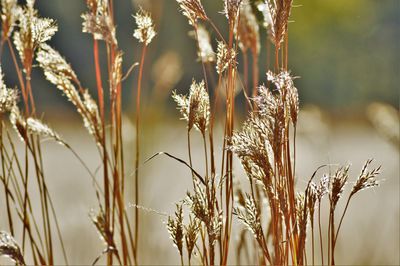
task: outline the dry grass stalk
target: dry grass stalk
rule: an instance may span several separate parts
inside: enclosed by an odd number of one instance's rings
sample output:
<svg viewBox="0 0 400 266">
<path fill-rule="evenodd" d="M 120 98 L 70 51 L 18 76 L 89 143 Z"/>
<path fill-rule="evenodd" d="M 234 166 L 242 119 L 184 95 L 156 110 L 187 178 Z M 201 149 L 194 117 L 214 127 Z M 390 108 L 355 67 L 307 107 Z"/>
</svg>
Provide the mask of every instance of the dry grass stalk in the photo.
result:
<svg viewBox="0 0 400 266">
<path fill-rule="evenodd" d="M 134 178 L 135 186 L 135 204 L 139 206 L 139 172 L 140 150 L 140 113 L 141 93 L 143 73 L 144 66 L 147 47 L 155 36 L 154 24 L 150 14 L 146 12 L 141 9 L 136 15 L 135 18 L 137 26 L 133 36 L 139 40 L 139 42 L 144 43 L 142 50 L 139 68 L 138 80 L 137 83 L 136 106 L 136 142 L 135 165 L 135 174 Z M 135 244 L 134 256 L 137 260 L 137 249 L 139 233 L 139 213 L 137 207 L 135 210 L 135 230 L 134 234 Z"/>
</svg>

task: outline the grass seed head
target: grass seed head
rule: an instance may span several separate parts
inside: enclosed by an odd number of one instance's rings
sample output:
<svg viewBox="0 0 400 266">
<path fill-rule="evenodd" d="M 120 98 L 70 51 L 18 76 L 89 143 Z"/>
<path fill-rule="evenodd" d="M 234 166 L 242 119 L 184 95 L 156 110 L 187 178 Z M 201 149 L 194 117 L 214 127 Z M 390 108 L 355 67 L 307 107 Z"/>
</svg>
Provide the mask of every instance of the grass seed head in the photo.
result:
<svg viewBox="0 0 400 266">
<path fill-rule="evenodd" d="M 77 81 L 77 76 L 70 65 L 66 61 L 60 54 L 60 53 L 48 45 L 46 44 L 42 44 L 37 54 L 36 60 L 37 60 L 40 66 L 44 71 L 45 77 L 52 83 L 56 85 L 61 85 L 66 82 L 66 79 L 74 81 Z"/>
<path fill-rule="evenodd" d="M 137 30 L 136 28 L 133 35 L 137 40 L 138 38 L 139 42 L 143 43 L 147 46 L 152 40 L 155 37 L 156 33 L 154 29 L 154 24 L 150 14 L 142 9 L 140 9 L 136 14 L 134 17 L 137 25 Z"/>
<path fill-rule="evenodd" d="M 50 40 L 55 33 L 57 32 L 58 28 L 56 23 L 53 19 L 47 18 L 42 18 L 38 17 L 37 11 L 33 7 L 33 0 L 31 6 L 28 2 L 28 5 L 22 9 L 22 13 L 19 17 L 17 25 L 19 30 L 14 33 L 14 43 L 22 62 L 23 62 L 23 66 L 27 71 L 31 67 L 34 55 L 37 49 L 46 42 Z"/>
<path fill-rule="evenodd" d="M 82 97 L 72 82 L 73 82 L 80 86 L 80 83 L 75 73 L 71 67 L 59 53 L 59 52 L 44 43 L 41 47 L 38 53 L 37 58 L 39 65 L 43 70 L 46 78 L 49 81 L 62 91 L 69 101 L 71 101 L 76 108 L 79 114 L 82 116 L 85 126 L 89 132 L 95 139 L 97 144 L 101 143 L 102 127 L 97 104 L 92 98 L 87 90 L 82 89 L 81 93 L 84 95 Z"/>
<path fill-rule="evenodd" d="M 330 192 L 329 190 L 330 199 L 333 209 L 335 208 L 343 192 L 345 186 L 347 182 L 349 176 L 348 172 L 350 167 L 349 165 L 345 167 L 340 167 L 335 173 L 331 179 L 330 184 Z"/>
<path fill-rule="evenodd" d="M 313 215 L 315 210 L 315 205 L 318 199 L 318 186 L 313 182 L 311 182 L 307 192 L 307 207 L 309 211 L 310 215 L 310 219 L 313 219 Z"/>
<path fill-rule="evenodd" d="M 230 25 L 235 25 L 239 15 L 239 10 L 242 3 L 242 0 L 224 0 L 224 9 L 223 13 L 226 17 L 228 20 Z"/>
<path fill-rule="evenodd" d="M 22 141 L 26 141 L 28 133 L 43 137 L 47 137 L 52 139 L 60 144 L 64 145 L 65 143 L 59 135 L 55 131 L 38 119 L 33 117 L 24 118 L 21 114 L 16 104 L 12 109 L 10 115 L 10 121 L 13 126 L 17 132 Z"/>
<path fill-rule="evenodd" d="M 222 74 L 230 65 L 232 66 L 236 66 L 236 58 L 237 54 L 235 50 L 233 49 L 229 49 L 227 45 L 223 42 L 222 41 L 218 41 L 217 52 L 217 61 L 216 66 L 217 72 L 218 74 Z"/>
<path fill-rule="evenodd" d="M 261 219 L 255 202 L 251 196 L 247 194 L 246 193 L 245 206 L 239 207 L 234 207 L 233 212 L 233 214 L 237 216 L 237 217 L 247 228 L 247 229 L 251 231 L 256 239 L 260 241 L 263 236 L 263 235 L 261 223 Z"/>
<path fill-rule="evenodd" d="M 96 213 L 93 209 L 89 212 L 89 216 L 94 226 L 95 226 L 100 238 L 103 242 L 105 245 L 110 246 L 108 242 L 108 236 L 110 233 L 110 231 L 106 224 L 106 219 L 104 211 L 101 208 L 100 211 Z"/>
<path fill-rule="evenodd" d="M 44 137 L 48 137 L 53 139 L 57 142 L 61 144 L 63 144 L 64 143 L 59 135 L 52 129 L 41 121 L 35 118 L 31 117 L 28 117 L 26 121 L 26 126 L 29 133 Z"/>
<path fill-rule="evenodd" d="M 177 104 L 180 111 L 183 117 L 188 123 L 188 129 L 189 131 L 194 127 L 200 131 L 204 135 L 209 123 L 210 115 L 210 105 L 209 96 L 206 90 L 204 81 L 197 83 L 193 79 L 188 96 L 179 95 L 174 92 L 173 94 L 173 98 Z"/>
<path fill-rule="evenodd" d="M 102 124 L 101 119 L 99 113 L 99 109 L 97 104 L 90 94 L 88 90 L 85 90 L 83 94 L 83 106 L 85 107 L 81 113 L 82 116 L 84 121 L 84 124 L 86 128 L 91 135 L 95 137 L 97 144 L 100 145 L 101 141 L 100 139 L 102 134 Z"/>
<path fill-rule="evenodd" d="M 208 18 L 203 7 L 200 0 L 177 0 L 178 3 L 181 9 L 182 14 L 188 18 L 189 24 L 193 26 L 197 24 L 197 20 L 208 20 Z"/>
<path fill-rule="evenodd" d="M 8 39 L 11 35 L 19 17 L 20 16 L 22 11 L 20 7 L 18 5 L 18 1 L 16 0 L 1 0 L 1 16 L 2 32 L 1 39 L 4 41 Z"/>
<path fill-rule="evenodd" d="M 25 121 L 21 115 L 18 107 L 16 105 L 11 109 L 9 119 L 11 124 L 15 130 L 21 141 L 25 142 L 28 141 L 27 134 L 27 130 Z"/>
<path fill-rule="evenodd" d="M 122 52 L 118 52 L 115 57 L 114 62 L 113 61 L 111 72 L 112 74 L 110 82 L 110 97 L 114 102 L 116 98 L 117 96 L 117 89 L 120 84 L 121 84 L 122 78 L 122 68 L 123 58 L 123 54 Z"/>
<path fill-rule="evenodd" d="M 270 144 L 268 140 L 267 134 L 267 130 L 260 119 L 256 117 L 250 117 L 244 124 L 242 130 L 234 133 L 232 137 L 232 144 L 229 148 L 242 160 L 248 160 L 255 164 L 259 169 L 263 169 L 265 172 L 269 172 L 273 161 L 272 157 Z"/>
<path fill-rule="evenodd" d="M 191 257 L 195 246 L 197 241 L 200 224 L 199 220 L 190 216 L 189 217 L 189 222 L 188 226 L 185 226 L 185 241 L 189 259 L 189 261 Z"/>
<path fill-rule="evenodd" d="M 324 174 L 322 178 L 321 178 L 317 187 L 317 196 L 319 203 L 322 200 L 323 196 L 327 194 L 329 191 L 329 176 L 325 174 Z"/>
<path fill-rule="evenodd" d="M 177 204 L 176 206 L 177 210 L 175 212 L 175 218 L 168 216 L 167 229 L 169 231 L 171 239 L 172 239 L 174 244 L 177 248 L 179 252 L 179 253 L 182 257 L 183 251 L 184 227 L 183 226 L 183 209 L 181 204 Z"/>
<path fill-rule="evenodd" d="M 10 112 L 11 110 L 16 104 L 18 100 L 18 94 L 17 90 L 8 88 L 7 87 L 4 82 L 4 77 L 3 75 L 1 65 L 0 68 L 0 114 L 3 113 Z"/>
<path fill-rule="evenodd" d="M 359 176 L 351 191 L 351 196 L 360 191 L 365 189 L 375 187 L 380 185 L 376 179 L 376 178 L 380 173 L 381 166 L 380 166 L 369 171 L 368 166 L 372 163 L 372 159 L 368 159 L 370 160 L 367 160 L 363 167 Z"/>
</svg>

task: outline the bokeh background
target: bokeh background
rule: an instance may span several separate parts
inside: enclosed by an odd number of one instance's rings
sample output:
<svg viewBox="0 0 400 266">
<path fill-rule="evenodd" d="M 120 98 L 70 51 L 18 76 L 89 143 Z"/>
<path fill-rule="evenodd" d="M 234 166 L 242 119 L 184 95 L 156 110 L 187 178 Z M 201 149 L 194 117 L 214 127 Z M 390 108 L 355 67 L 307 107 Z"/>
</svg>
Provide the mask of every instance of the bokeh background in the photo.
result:
<svg viewBox="0 0 400 266">
<path fill-rule="evenodd" d="M 353 202 L 346 217 L 338 247 L 338 264 L 399 265 L 399 257 L 399 200 L 399 158 L 400 10 L 400 0 L 323 0 L 305 1 L 295 0 L 289 30 L 289 67 L 293 75 L 301 77 L 296 81 L 301 103 L 297 162 L 299 187 L 303 186 L 315 169 L 322 164 L 341 164 L 352 163 L 352 176 L 354 181 L 364 161 L 369 158 L 375 158 L 375 165 L 383 165 L 382 182 L 379 188 L 361 193 Z M 143 103 L 143 159 L 159 151 L 167 151 L 186 159 L 185 125 L 181 120 L 170 96 L 173 89 L 186 94 L 193 78 L 202 79 L 201 64 L 197 63 L 196 45 L 189 33 L 191 29 L 186 20 L 179 12 L 176 0 L 115 0 L 118 45 L 124 50 L 124 70 L 128 69 L 140 57 L 140 47 L 132 36 L 135 26 L 133 16 L 139 5 L 153 14 L 158 34 L 151 45 L 145 68 Z M 90 209 L 97 207 L 89 176 L 69 152 L 55 144 L 46 142 L 44 158 L 50 189 L 59 214 L 68 252 L 72 263 L 90 264 L 104 248 L 87 215 Z M 87 10 L 84 0 L 37 0 L 36 6 L 42 16 L 56 19 L 60 29 L 51 42 L 69 61 L 86 87 L 96 95 L 91 35 L 82 32 L 80 15 Z M 98 166 L 99 160 L 94 144 L 83 128 L 79 116 L 58 90 L 44 79 L 41 69 L 35 67 L 33 78 L 34 96 L 37 102 L 38 111 L 80 154 L 93 170 Z M 187 170 L 173 161 L 163 158 L 158 158 L 143 166 L 142 205 L 167 213 L 172 213 L 175 202 L 183 198 L 191 183 Z M 163 223 L 165 217 L 147 212 L 142 212 L 141 261 L 145 264 L 175 264 L 179 262 L 178 254 L 173 247 Z M 125 80 L 123 91 L 127 161 L 134 162 L 128 153 L 134 149 L 133 118 L 136 74 L 136 70 Z M 219 13 L 222 9 L 222 0 L 203 0 L 207 13 L 223 31 L 226 26 L 225 17 Z M 2 62 L 7 84 L 11 86 L 18 84 L 8 50 L 4 49 Z M 262 61 L 266 56 L 265 42 L 266 34 L 261 32 L 263 47 L 261 51 L 260 82 L 265 81 L 266 63 Z M 193 147 L 200 149 L 194 160 L 201 166 L 201 142 L 194 140 Z M 244 174 L 238 164 L 235 175 L 244 182 Z M 242 121 L 246 110 L 239 106 L 238 122 Z M 0 214 L 0 227 L 6 226 L 6 222 Z M 128 162 L 128 168 L 132 170 L 132 164 Z"/>
</svg>

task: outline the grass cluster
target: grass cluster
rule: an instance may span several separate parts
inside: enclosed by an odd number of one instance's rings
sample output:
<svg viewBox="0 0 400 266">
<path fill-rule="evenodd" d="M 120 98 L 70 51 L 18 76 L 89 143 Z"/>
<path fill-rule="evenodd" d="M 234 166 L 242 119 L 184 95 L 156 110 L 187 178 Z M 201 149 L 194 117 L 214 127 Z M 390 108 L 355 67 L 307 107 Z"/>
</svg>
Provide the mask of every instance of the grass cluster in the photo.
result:
<svg viewBox="0 0 400 266">
<path fill-rule="evenodd" d="M 192 183 L 186 197 L 176 204 L 176 213 L 167 218 L 167 229 L 181 257 L 181 264 L 227 265 L 235 255 L 238 264 L 283 265 L 335 265 L 335 247 L 339 238 L 339 232 L 351 199 L 361 190 L 377 186 L 376 176 L 380 173 L 380 167 L 369 170 L 371 159 L 366 162 L 348 195 L 344 210 L 338 210 L 337 206 L 349 178 L 349 166 L 339 167 L 314 182 L 323 166 L 313 172 L 304 191 L 300 191 L 296 186 L 296 132 L 299 110 L 298 92 L 288 66 L 289 19 L 293 5 L 292 0 L 267 0 L 263 1 L 223 0 L 223 14 L 226 18 L 228 31 L 223 33 L 207 14 L 200 0 L 177 0 L 177 4 L 193 29 L 199 59 L 203 72 L 200 81 L 193 79 L 187 95 L 172 94 L 183 119 L 187 124 L 187 159 L 178 158 L 168 153 L 158 153 L 154 156 L 165 155 L 186 166 Z M 48 42 L 57 31 L 57 24 L 53 19 L 40 17 L 34 0 L 28 0 L 23 6 L 16 0 L 1 0 L 1 50 L 9 49 L 19 83 L 16 89 L 8 88 L 0 72 L 0 132 L 1 179 L 4 190 L 5 210 L 1 210 L 1 217 L 7 217 L 8 229 L 0 232 L 0 255 L 8 256 L 18 265 L 32 264 L 41 265 L 68 264 L 68 247 L 64 243 L 51 193 L 47 187 L 41 140 L 45 138 L 53 140 L 69 150 L 85 168 L 93 183 L 93 196 L 97 198 L 98 208 L 90 212 L 90 217 L 106 248 L 92 262 L 104 261 L 108 265 L 137 265 L 141 263 L 138 247 L 140 232 L 140 166 L 144 161 L 141 157 L 141 87 L 147 50 L 156 35 L 154 23 L 149 13 L 141 9 L 134 16 L 136 25 L 133 35 L 141 44 L 137 83 L 132 90 L 136 92 L 134 171 L 132 175 L 127 174 L 124 153 L 121 104 L 123 81 L 134 69 L 135 64 L 125 72 L 122 67 L 124 56 L 117 41 L 113 0 L 87 0 L 87 12 L 81 15 L 83 22 L 83 31 L 93 37 L 94 76 L 97 86 L 97 94 L 94 98 L 81 82 L 71 66 Z M 33 66 L 39 66 L 48 81 L 59 89 L 82 117 L 84 127 L 93 138 L 102 166 L 96 171 L 89 169 L 76 150 L 63 140 L 60 135 L 38 118 L 35 107 L 34 90 L 31 85 L 31 74 Z M 201 137 L 204 153 L 204 166 L 193 161 L 191 139 L 195 137 Z M 249 185 L 242 186 L 236 182 L 233 169 L 234 157 L 239 158 Z M 235 108 L 237 104 L 244 104 L 249 115 L 242 126 L 235 126 Z M 25 146 L 23 154 L 17 153 L 10 131 L 10 126 L 15 130 Z M 259 62 L 268 62 L 267 84 L 259 84 Z M 328 224 L 322 225 L 321 210 L 326 205 L 329 211 Z M 236 232 L 232 222 L 236 219 L 244 224 L 243 230 Z M 58 261 L 54 254 L 56 248 L 62 248 L 64 259 Z M 222 136 L 213 131 L 217 122 L 224 128 Z M 259 58 L 260 49 L 268 49 L 268 58 Z M 236 101 L 237 91 L 245 96 L 243 103 Z M 260 40 L 260 30 L 266 30 L 268 39 Z M 240 241 L 234 244 L 231 237 L 235 234 L 240 235 Z M 222 149 L 218 150 L 215 143 L 218 138 L 222 140 Z M 320 251 L 322 261 L 316 261 L 315 249 Z M 133 178 L 133 187 L 126 187 L 127 178 Z M 33 206 L 32 199 L 40 198 L 39 206 Z M 261 23 L 257 20 L 256 12 L 264 17 Z M 127 197 L 127 190 L 132 191 L 133 199 Z M 105 51 L 105 58 L 100 58 L 100 49 Z M 243 66 L 238 64 L 239 55 L 243 58 Z M 106 67 L 107 75 L 102 74 L 101 67 Z M 127 208 L 129 202 L 133 202 L 134 209 Z M 323 240 L 323 233 L 327 233 L 327 244 Z M 251 240 L 245 233 L 249 231 L 253 234 Z"/>
</svg>

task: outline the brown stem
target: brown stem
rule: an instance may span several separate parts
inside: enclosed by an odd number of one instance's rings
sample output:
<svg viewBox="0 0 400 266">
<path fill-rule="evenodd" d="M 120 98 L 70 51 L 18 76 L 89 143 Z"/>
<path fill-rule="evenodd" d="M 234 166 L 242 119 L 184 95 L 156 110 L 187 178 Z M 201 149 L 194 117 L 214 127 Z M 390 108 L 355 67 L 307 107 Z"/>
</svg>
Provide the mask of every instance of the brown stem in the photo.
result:
<svg viewBox="0 0 400 266">
<path fill-rule="evenodd" d="M 320 242 L 321 258 L 322 266 L 324 265 L 324 258 L 323 245 L 322 236 L 321 219 L 321 202 L 319 199 L 318 214 L 318 222 L 319 232 Z"/>
<path fill-rule="evenodd" d="M 17 61 L 15 53 L 10 40 L 8 39 L 7 38 L 7 42 L 12 58 L 17 74 L 18 79 L 20 84 L 24 103 L 25 103 L 25 109 L 27 114 L 28 110 L 28 104 L 27 106 L 28 100 L 28 96 L 25 89 L 25 85 L 23 79 L 22 72 Z"/>
<path fill-rule="evenodd" d="M 334 264 L 334 254 L 336 243 L 338 237 L 339 231 L 341 227 L 344 217 L 346 213 L 351 199 L 353 195 L 354 194 L 351 194 L 348 199 L 346 203 L 345 208 L 342 215 L 340 220 L 339 225 L 336 232 L 333 237 L 332 250 L 332 258 Z"/>
<path fill-rule="evenodd" d="M 276 44 L 275 46 L 275 72 L 278 73 L 279 71 L 279 48 Z"/>
<path fill-rule="evenodd" d="M 134 178 L 135 182 L 135 203 L 137 207 L 139 203 L 139 172 L 140 140 L 140 110 L 141 88 L 142 80 L 144 64 L 146 53 L 147 46 L 144 44 L 142 52 L 140 63 L 138 81 L 137 86 L 136 109 L 136 145 L 135 174 Z M 139 209 L 135 207 L 135 232 L 134 230 L 135 238 L 135 252 L 134 256 L 137 262 L 138 260 L 138 249 L 139 227 Z"/>
<path fill-rule="evenodd" d="M 313 222 L 314 218 L 315 217 L 311 216 L 311 225 L 312 241 L 311 239 L 312 243 L 312 264 L 313 266 L 315 265 L 314 256 L 315 258 L 314 253 L 315 253 L 314 248 L 315 250 L 314 245 L 314 220 Z"/>
<path fill-rule="evenodd" d="M 94 38 L 94 44 L 93 49 L 94 55 L 95 71 L 97 87 L 98 98 L 100 114 L 102 125 L 102 134 L 101 139 L 103 162 L 104 184 L 104 189 L 105 195 L 104 193 L 105 209 L 105 225 L 110 229 L 110 194 L 109 190 L 110 188 L 109 183 L 108 170 L 107 153 L 106 144 L 105 121 L 104 99 L 102 82 L 100 65 L 99 54 L 98 41 Z M 107 263 L 112 265 L 112 253 L 108 253 L 107 258 Z M 106 241 L 110 243 L 110 238 Z"/>
</svg>

